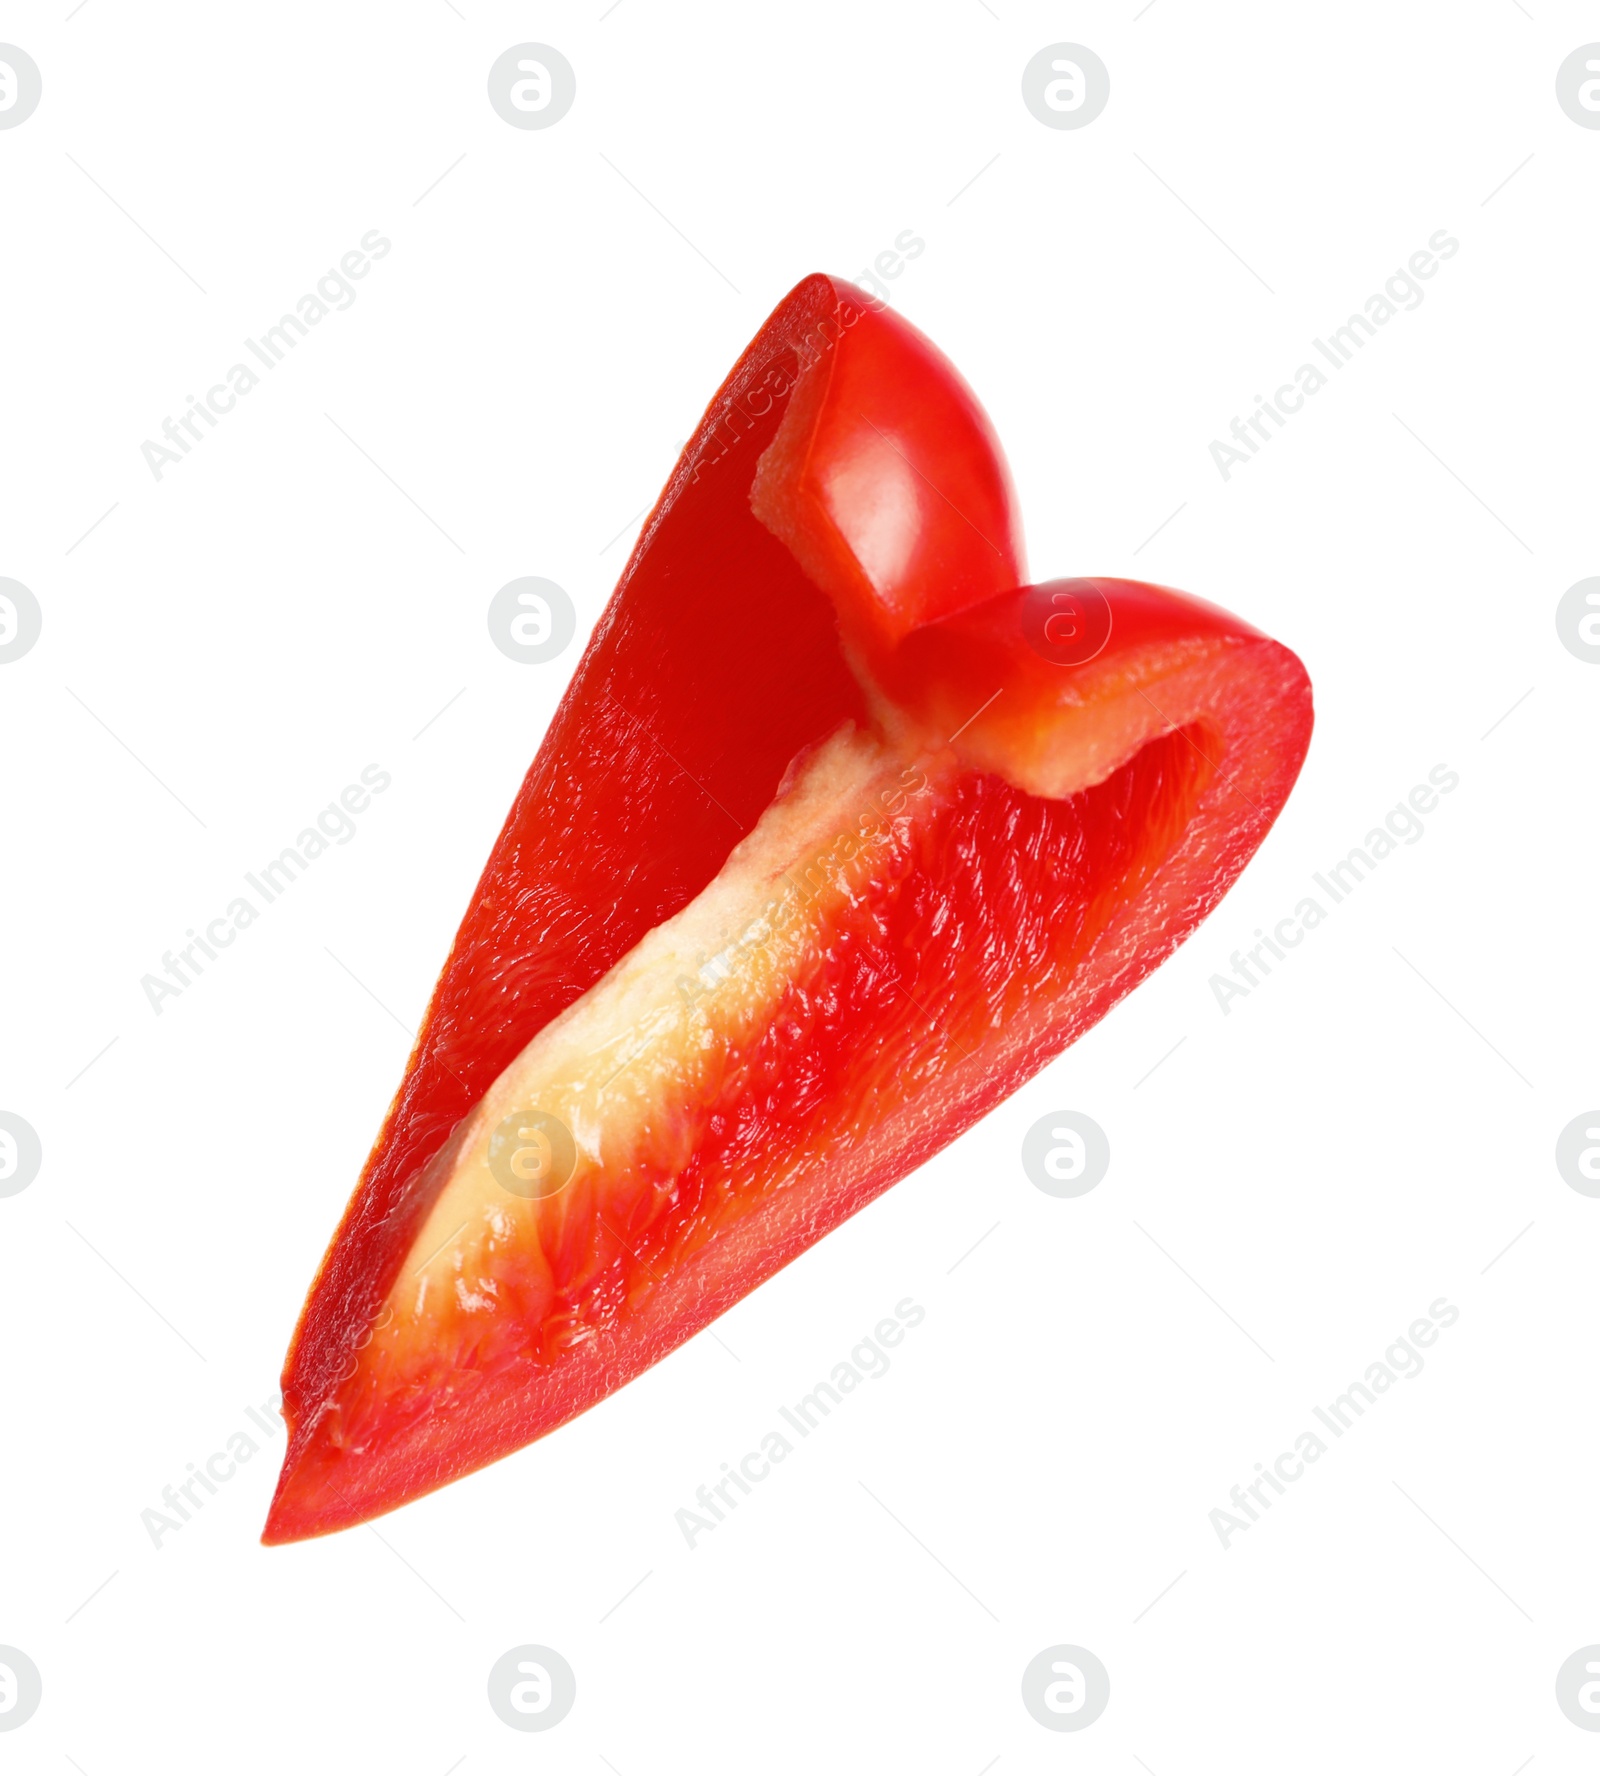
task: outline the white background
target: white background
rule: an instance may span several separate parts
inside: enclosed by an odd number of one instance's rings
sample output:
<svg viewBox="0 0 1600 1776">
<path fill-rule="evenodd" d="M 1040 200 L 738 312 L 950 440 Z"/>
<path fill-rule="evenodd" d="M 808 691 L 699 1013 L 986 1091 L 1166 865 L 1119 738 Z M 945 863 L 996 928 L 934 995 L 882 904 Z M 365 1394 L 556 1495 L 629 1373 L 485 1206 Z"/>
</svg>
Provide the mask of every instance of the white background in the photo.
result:
<svg viewBox="0 0 1600 1776">
<path fill-rule="evenodd" d="M 1556 1708 L 1556 1668 L 1600 1633 L 1593 1473 L 1600 1208 L 1557 1175 L 1556 1134 L 1595 1103 L 1593 766 L 1600 673 L 1559 646 L 1555 601 L 1596 566 L 1595 195 L 1600 142 L 1557 108 L 1555 69 L 1600 23 L 1571 0 L 1211 4 L 712 4 L 280 3 L 271 7 L 0 5 L 0 35 L 40 63 L 44 102 L 0 143 L 4 405 L 0 569 L 38 597 L 43 639 L 0 677 L 5 906 L 0 1102 L 41 1134 L 40 1177 L 0 1206 L 0 1635 L 43 1671 L 44 1705 L 2 1748 L 8 1769 L 519 1771 L 978 1771 L 1591 1770 L 1599 1747 Z M 269 1401 L 301 1298 L 377 1127 L 473 881 L 637 527 L 707 399 L 772 304 L 808 270 L 852 275 L 909 228 L 927 243 L 891 291 L 980 391 L 1015 468 L 1036 577 L 1097 572 L 1164 580 L 1226 604 L 1297 649 L 1316 683 L 1318 731 L 1290 806 L 1220 911 L 1150 982 L 988 1120 L 736 1309 L 705 1336 L 559 1434 L 368 1529 L 271 1552 L 257 1546 L 281 1438 L 156 1550 L 140 1517 Z M 691 1553 L 673 1518 L 906 1295 L 928 1312 L 893 1360 Z M 373 227 L 394 247 L 337 313 L 157 483 L 138 448 Z M 139 982 L 374 761 L 394 783 L 328 855 L 160 1017 Z M 1259 456 L 1224 483 L 1207 448 L 1442 227 L 1460 253 Z M 1207 1519 L 1442 1295 L 1461 1310 L 1416 1379 L 1400 1384 L 1226 1552 Z M 1258 990 L 1221 1013 L 1207 981 L 1442 762 L 1461 786 Z M 557 579 L 578 605 L 579 641 L 554 665 L 519 668 L 489 644 L 488 598 L 519 574 Z M 578 1705 L 557 1730 L 523 1738 L 488 1709 L 489 1666 L 524 1641 L 557 1647 L 577 1672 Z M 1022 1709 L 1022 1667 L 1058 1641 L 1090 1647 L 1111 1672 L 1111 1706 L 1089 1731 L 1056 1738 Z M 1056 1108 L 1091 1114 L 1111 1137 L 1108 1179 L 1076 1202 L 1044 1197 L 1019 1169 L 1023 1131 Z M 510 129 L 485 100 L 489 63 L 530 39 L 558 46 L 577 69 L 578 102 L 551 130 Z M 1023 64 L 1060 40 L 1089 44 L 1110 67 L 1111 103 L 1085 130 L 1047 130 L 1022 105 Z"/>
</svg>

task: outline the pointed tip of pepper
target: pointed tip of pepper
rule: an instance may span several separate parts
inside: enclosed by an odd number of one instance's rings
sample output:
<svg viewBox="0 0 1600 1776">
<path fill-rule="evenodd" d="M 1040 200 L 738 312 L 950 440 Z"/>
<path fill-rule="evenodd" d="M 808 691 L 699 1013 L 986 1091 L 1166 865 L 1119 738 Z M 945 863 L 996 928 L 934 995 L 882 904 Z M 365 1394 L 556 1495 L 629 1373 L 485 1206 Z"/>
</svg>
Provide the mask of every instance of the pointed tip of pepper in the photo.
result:
<svg viewBox="0 0 1600 1776">
<path fill-rule="evenodd" d="M 303 1466 L 292 1453 L 284 1465 L 260 1538 L 261 1546 L 273 1547 L 310 1539 L 347 1525 L 336 1520 L 330 1521 L 325 1506 L 327 1501 L 319 1496 L 323 1489 L 307 1484 Z"/>
<path fill-rule="evenodd" d="M 394 1507 L 395 1499 L 371 1497 L 372 1488 L 360 1472 L 361 1465 L 347 1454 L 335 1454 L 312 1432 L 298 1431 L 291 1425 L 289 1445 L 260 1539 L 263 1546 L 277 1546 L 312 1539 L 363 1523 Z M 332 1471 L 336 1461 L 341 1470 L 336 1480 Z"/>
</svg>

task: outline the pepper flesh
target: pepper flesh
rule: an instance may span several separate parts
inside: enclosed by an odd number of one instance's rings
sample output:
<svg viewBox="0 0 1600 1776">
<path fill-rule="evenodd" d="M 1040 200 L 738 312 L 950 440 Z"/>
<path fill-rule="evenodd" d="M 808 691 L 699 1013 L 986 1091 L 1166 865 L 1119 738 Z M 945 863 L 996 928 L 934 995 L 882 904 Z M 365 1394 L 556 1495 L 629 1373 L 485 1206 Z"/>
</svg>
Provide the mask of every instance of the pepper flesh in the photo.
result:
<svg viewBox="0 0 1600 1776">
<path fill-rule="evenodd" d="M 1260 842 L 1294 783 L 1312 728 L 1309 684 L 1295 656 L 1239 621 L 1179 593 L 1112 580 L 1027 589 L 1016 502 L 997 441 L 969 389 L 921 334 L 832 279 L 810 278 L 781 303 L 710 406 L 647 526 L 508 818 L 446 965 L 395 1103 L 307 1302 L 284 1372 L 290 1446 L 264 1540 L 288 1541 L 361 1522 L 530 1442 L 633 1378 L 962 1131 L 1102 1016 L 1206 915 Z M 572 1131 L 575 1168 L 556 1196 L 510 1195 L 488 1169 L 487 1140 L 508 1113 L 536 1105 Z M 1029 643 L 1029 614 L 1042 596 L 1095 608 L 1110 630 L 1094 657 L 1064 668 Z"/>
</svg>

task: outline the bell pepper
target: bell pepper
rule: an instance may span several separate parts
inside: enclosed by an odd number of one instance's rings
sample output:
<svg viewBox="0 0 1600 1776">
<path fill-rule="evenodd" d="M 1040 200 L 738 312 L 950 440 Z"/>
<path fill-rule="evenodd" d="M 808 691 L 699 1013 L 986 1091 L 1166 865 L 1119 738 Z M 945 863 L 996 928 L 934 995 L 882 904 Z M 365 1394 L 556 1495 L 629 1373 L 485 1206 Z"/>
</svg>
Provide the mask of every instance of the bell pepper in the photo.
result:
<svg viewBox="0 0 1600 1776">
<path fill-rule="evenodd" d="M 1310 681 L 1289 650 L 1210 604 L 1162 587 L 1106 578 L 1027 584 L 1018 501 L 995 433 L 969 386 L 922 333 L 845 283 L 813 275 L 780 303 L 716 394 L 648 520 L 500 833 L 439 980 L 396 1097 L 306 1302 L 282 1375 L 289 1446 L 263 1540 L 282 1543 L 358 1524 L 513 1452 L 581 1413 L 660 1359 L 975 1122 L 1103 1016 L 1206 917 L 1261 842 L 1295 783 L 1312 732 Z"/>
</svg>

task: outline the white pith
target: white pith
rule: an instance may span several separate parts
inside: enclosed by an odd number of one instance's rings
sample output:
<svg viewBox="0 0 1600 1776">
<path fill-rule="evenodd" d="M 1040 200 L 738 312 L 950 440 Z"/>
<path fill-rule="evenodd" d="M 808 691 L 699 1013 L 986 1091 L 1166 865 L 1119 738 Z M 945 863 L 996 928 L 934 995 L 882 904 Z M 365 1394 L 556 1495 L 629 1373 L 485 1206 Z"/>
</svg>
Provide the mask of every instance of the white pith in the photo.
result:
<svg viewBox="0 0 1600 1776">
<path fill-rule="evenodd" d="M 815 750 L 706 888 L 683 911 L 648 933 L 612 970 L 535 1036 L 499 1078 L 432 1164 L 440 1192 L 392 1289 L 384 1319 L 389 1337 L 403 1337 L 405 1323 L 425 1318 L 447 1292 L 456 1312 L 492 1312 L 496 1304 L 488 1261 L 510 1242 L 529 1249 L 528 1223 L 562 1216 L 569 1197 L 604 1173 L 619 1174 L 647 1140 L 653 1160 L 688 1159 L 694 1131 L 693 1109 L 713 1084 L 722 1059 L 766 1026 L 781 992 L 823 937 L 828 907 L 865 893 L 906 835 L 906 818 L 940 766 L 931 757 L 917 763 L 848 725 Z M 489 1169 L 489 1139 L 509 1118 L 532 1109 L 556 1117 L 573 1135 L 577 1166 L 559 1193 L 546 1198 L 512 1194 Z"/>
</svg>

